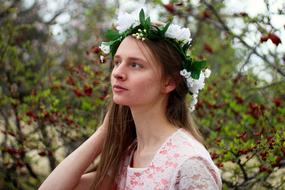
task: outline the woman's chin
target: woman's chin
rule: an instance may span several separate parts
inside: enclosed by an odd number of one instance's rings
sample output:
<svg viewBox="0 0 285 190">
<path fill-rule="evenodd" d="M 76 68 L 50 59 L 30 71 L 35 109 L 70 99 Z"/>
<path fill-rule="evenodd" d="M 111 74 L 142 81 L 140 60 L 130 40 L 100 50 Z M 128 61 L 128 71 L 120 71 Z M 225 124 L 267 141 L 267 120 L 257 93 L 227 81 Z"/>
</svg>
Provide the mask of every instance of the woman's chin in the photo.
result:
<svg viewBox="0 0 285 190">
<path fill-rule="evenodd" d="M 121 105 L 128 106 L 129 104 L 129 102 L 125 100 L 122 100 L 118 98 L 113 97 L 113 102 L 119 105 Z"/>
</svg>

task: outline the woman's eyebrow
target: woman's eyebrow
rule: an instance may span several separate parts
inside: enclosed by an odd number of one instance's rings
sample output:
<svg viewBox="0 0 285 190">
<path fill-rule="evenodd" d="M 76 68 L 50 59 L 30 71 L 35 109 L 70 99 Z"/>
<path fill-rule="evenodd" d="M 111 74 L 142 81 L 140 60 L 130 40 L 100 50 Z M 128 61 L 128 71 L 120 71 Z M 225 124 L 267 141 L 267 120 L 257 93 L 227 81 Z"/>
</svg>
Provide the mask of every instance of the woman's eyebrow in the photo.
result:
<svg viewBox="0 0 285 190">
<path fill-rule="evenodd" d="M 147 63 L 147 61 L 141 58 L 135 57 L 128 57 L 129 60 L 135 61 L 139 61 L 145 63 Z"/>
<path fill-rule="evenodd" d="M 135 61 L 139 61 L 144 63 L 148 63 L 147 62 L 145 59 L 137 57 L 127 57 L 128 60 Z M 120 55 L 116 55 L 115 54 L 114 59 L 121 59 L 121 56 Z"/>
<path fill-rule="evenodd" d="M 116 55 L 115 54 L 114 59 L 120 59 L 122 57 L 120 55 Z"/>
</svg>

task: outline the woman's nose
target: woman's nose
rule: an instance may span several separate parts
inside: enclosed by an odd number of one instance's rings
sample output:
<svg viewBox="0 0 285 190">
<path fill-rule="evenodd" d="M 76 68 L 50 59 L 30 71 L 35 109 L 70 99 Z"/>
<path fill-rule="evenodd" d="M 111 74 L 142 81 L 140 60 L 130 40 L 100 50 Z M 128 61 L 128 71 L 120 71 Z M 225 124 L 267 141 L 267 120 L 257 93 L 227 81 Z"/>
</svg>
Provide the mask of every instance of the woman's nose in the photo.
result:
<svg viewBox="0 0 285 190">
<path fill-rule="evenodd" d="M 118 80 L 126 80 L 127 78 L 126 72 L 125 72 L 122 64 L 120 64 L 120 65 L 114 68 L 113 71 L 113 77 Z"/>
</svg>

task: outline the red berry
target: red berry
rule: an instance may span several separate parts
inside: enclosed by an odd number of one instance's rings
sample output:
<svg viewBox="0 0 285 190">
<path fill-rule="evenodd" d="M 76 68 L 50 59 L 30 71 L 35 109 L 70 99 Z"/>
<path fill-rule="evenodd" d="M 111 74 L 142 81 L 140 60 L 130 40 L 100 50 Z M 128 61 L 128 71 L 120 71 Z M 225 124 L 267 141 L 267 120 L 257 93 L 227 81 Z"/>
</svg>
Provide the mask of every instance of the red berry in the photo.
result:
<svg viewBox="0 0 285 190">
<path fill-rule="evenodd" d="M 173 13 L 176 11 L 175 7 L 173 3 L 171 3 L 163 5 L 168 12 Z"/>
<path fill-rule="evenodd" d="M 269 33 L 268 36 L 269 39 L 277 46 L 281 43 L 281 39 L 276 35 L 272 33 Z"/>
<path fill-rule="evenodd" d="M 270 39 L 272 42 L 273 43 L 277 46 L 281 43 L 281 39 L 275 34 L 271 33 L 266 34 L 268 35 L 263 35 L 260 40 L 261 43 L 265 42 Z"/>
<path fill-rule="evenodd" d="M 269 39 L 268 35 L 263 35 L 260 39 L 261 44 L 262 43 L 265 42 Z"/>
<path fill-rule="evenodd" d="M 94 80 L 93 83 L 94 86 L 98 85 L 99 83 L 100 85 L 100 81 L 98 80 Z"/>
<path fill-rule="evenodd" d="M 282 100 L 280 98 L 276 97 L 273 99 L 273 103 L 274 103 L 276 107 L 280 107 L 282 102 Z"/>
<path fill-rule="evenodd" d="M 268 168 L 266 166 L 262 165 L 259 167 L 259 171 L 262 172 L 267 172 L 268 170 Z"/>
<path fill-rule="evenodd" d="M 203 18 L 206 19 L 210 18 L 212 16 L 212 12 L 209 10 L 205 10 L 203 13 Z"/>
<path fill-rule="evenodd" d="M 205 43 L 204 46 L 204 50 L 211 54 L 214 52 L 212 47 L 207 43 Z"/>
<path fill-rule="evenodd" d="M 243 17 L 247 17 L 249 15 L 245 12 L 240 12 L 239 15 Z"/>
<path fill-rule="evenodd" d="M 79 89 L 74 89 L 73 91 L 76 96 L 79 97 L 83 96 L 83 95 Z"/>
<path fill-rule="evenodd" d="M 242 104 L 244 102 L 243 98 L 237 95 L 235 97 L 236 102 L 240 104 Z"/>
<path fill-rule="evenodd" d="M 44 151 L 42 151 L 37 154 L 42 157 L 46 156 L 46 152 Z"/>
<path fill-rule="evenodd" d="M 214 152 L 213 152 L 211 153 L 210 154 L 212 159 L 214 160 L 218 158 L 218 154 Z"/>
<path fill-rule="evenodd" d="M 247 134 L 248 133 L 244 132 L 238 136 L 241 140 L 245 141 L 247 138 Z"/>
<path fill-rule="evenodd" d="M 75 83 L 74 79 L 70 76 L 68 76 L 66 80 L 66 83 L 73 86 L 75 85 Z"/>
<path fill-rule="evenodd" d="M 101 50 L 98 46 L 94 46 L 91 48 L 91 52 L 96 53 L 94 54 L 98 54 L 102 51 Z"/>
<path fill-rule="evenodd" d="M 86 96 L 92 96 L 93 89 L 91 87 L 87 85 L 85 85 L 84 88 L 84 92 Z"/>
</svg>

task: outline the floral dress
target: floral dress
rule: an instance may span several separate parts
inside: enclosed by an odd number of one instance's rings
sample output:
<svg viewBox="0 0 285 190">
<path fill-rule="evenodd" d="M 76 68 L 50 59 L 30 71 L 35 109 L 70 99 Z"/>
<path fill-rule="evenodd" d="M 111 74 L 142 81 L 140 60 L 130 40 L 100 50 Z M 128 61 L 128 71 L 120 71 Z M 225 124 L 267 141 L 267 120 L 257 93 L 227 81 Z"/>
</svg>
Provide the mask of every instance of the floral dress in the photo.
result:
<svg viewBox="0 0 285 190">
<path fill-rule="evenodd" d="M 116 185 L 118 190 L 216 190 L 221 189 L 221 183 L 220 172 L 213 162 L 208 152 L 203 145 L 196 140 L 191 134 L 184 129 L 180 128 L 169 137 L 163 144 L 155 154 L 150 164 L 145 168 L 134 168 L 130 166 L 133 154 L 136 147 L 136 141 L 131 145 L 127 156 L 123 163 L 119 177 L 116 178 Z"/>
</svg>

